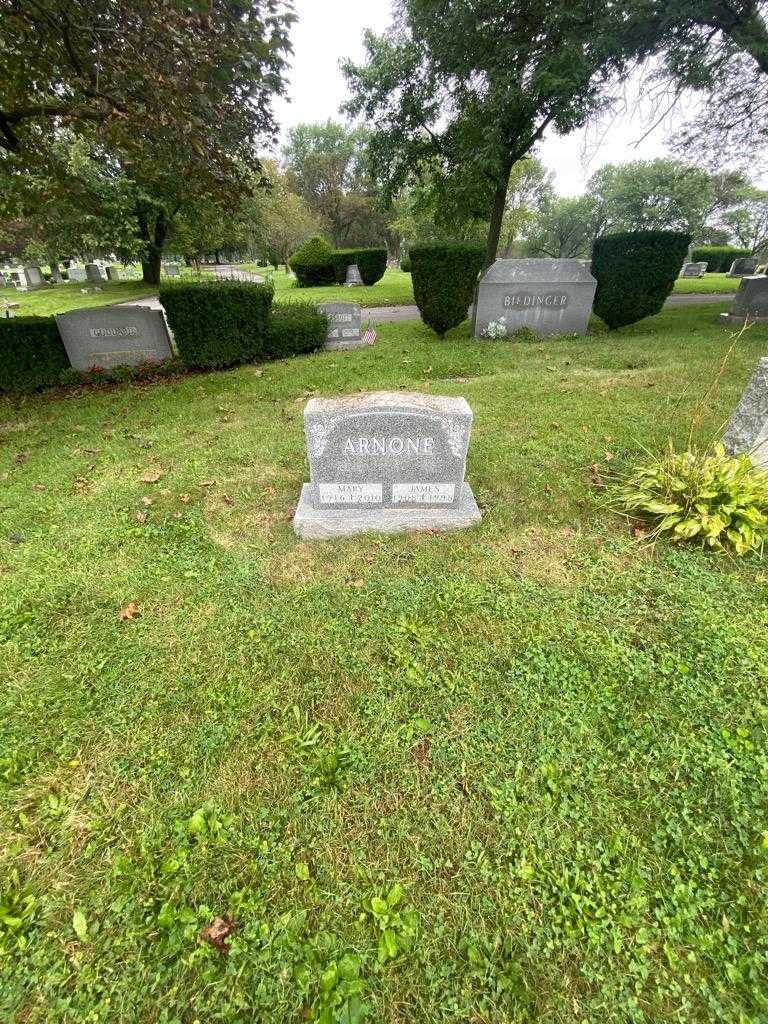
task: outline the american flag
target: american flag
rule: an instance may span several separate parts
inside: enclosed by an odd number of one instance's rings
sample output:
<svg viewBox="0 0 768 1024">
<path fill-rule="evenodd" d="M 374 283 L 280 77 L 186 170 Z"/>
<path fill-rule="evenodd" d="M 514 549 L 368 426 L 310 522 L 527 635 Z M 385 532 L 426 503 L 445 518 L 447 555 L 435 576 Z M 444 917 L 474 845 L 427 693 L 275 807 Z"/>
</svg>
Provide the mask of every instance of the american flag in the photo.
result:
<svg viewBox="0 0 768 1024">
<path fill-rule="evenodd" d="M 362 336 L 362 341 L 367 345 L 372 345 L 375 343 L 377 335 L 375 330 L 369 321 Z"/>
</svg>

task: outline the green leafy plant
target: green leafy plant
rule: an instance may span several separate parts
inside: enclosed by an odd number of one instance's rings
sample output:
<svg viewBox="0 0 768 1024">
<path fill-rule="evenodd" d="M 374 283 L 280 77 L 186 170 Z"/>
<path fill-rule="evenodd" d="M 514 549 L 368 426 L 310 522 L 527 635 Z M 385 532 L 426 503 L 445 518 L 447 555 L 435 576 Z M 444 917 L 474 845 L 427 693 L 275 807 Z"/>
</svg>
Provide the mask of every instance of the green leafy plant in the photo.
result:
<svg viewBox="0 0 768 1024">
<path fill-rule="evenodd" d="M 472 301 L 478 274 L 482 267 L 484 252 L 484 246 L 462 243 L 440 244 L 434 243 L 411 246 L 410 254 L 414 295 L 422 320 L 441 337 L 450 329 L 463 322 L 467 316 L 467 311 Z"/>
<path fill-rule="evenodd" d="M 334 251 L 326 240 L 318 235 L 312 237 L 293 253 L 289 260 L 289 265 L 296 275 L 298 287 L 312 287 L 333 284 L 335 280 L 334 257 Z"/>
<path fill-rule="evenodd" d="M 366 982 L 361 976 L 361 965 L 360 958 L 353 954 L 347 953 L 327 965 L 320 975 L 316 995 L 308 1012 L 307 1019 L 315 1024 L 358 1024 L 363 1021 L 368 1012 L 368 1008 L 363 999 L 366 989 Z"/>
<path fill-rule="evenodd" d="M 321 750 L 316 753 L 312 769 L 312 781 L 315 786 L 326 791 L 340 791 L 343 787 L 344 776 L 352 764 L 353 756 L 351 751 L 346 747 L 334 747 L 328 750 Z"/>
<path fill-rule="evenodd" d="M 70 366 L 54 317 L 26 317 L 0 318 L 0 392 L 22 392 L 33 391 L 56 385 L 62 372 Z"/>
<path fill-rule="evenodd" d="M 21 883 L 18 870 L 14 868 L 7 874 L 5 882 L 0 890 L 0 954 L 16 949 L 24 949 L 27 944 L 29 931 L 33 923 L 37 908 L 37 901 L 33 894 Z"/>
<path fill-rule="evenodd" d="M 677 279 L 690 243 L 690 236 L 684 233 L 665 231 L 636 231 L 602 236 L 595 241 L 591 267 L 591 272 L 598 281 L 594 303 L 594 312 L 612 329 L 630 324 L 660 312 Z"/>
<path fill-rule="evenodd" d="M 382 964 L 395 959 L 402 953 L 411 949 L 416 937 L 418 921 L 418 915 L 413 907 L 398 910 L 404 895 L 403 887 L 397 882 L 391 888 L 385 897 L 374 895 L 363 900 L 363 909 L 373 924 L 378 933 L 378 959 Z"/>
<path fill-rule="evenodd" d="M 703 452 L 694 449 L 679 453 L 670 445 L 666 452 L 652 461 L 636 468 L 620 486 L 614 499 L 614 506 L 618 511 L 653 524 L 652 536 L 668 535 L 675 542 L 691 540 L 716 550 L 730 549 L 740 556 L 753 552 L 761 554 L 768 535 L 768 473 L 754 468 L 746 455 L 728 456 L 721 444 Z"/>
<path fill-rule="evenodd" d="M 160 300 L 165 310 L 180 357 L 187 366 L 198 368 L 213 368 L 226 367 L 266 358 L 267 329 L 273 294 L 270 286 L 232 280 L 201 279 L 164 282 L 160 288 Z"/>
</svg>

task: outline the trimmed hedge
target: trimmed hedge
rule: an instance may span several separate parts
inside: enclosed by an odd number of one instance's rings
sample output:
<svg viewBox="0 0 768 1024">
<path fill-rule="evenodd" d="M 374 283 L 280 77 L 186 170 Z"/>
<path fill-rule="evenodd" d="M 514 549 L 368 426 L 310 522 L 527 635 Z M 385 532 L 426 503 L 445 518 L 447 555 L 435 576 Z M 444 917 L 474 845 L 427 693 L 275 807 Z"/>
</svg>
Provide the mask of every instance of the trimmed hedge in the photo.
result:
<svg viewBox="0 0 768 1024">
<path fill-rule="evenodd" d="M 58 384 L 61 375 L 70 365 L 54 317 L 26 317 L 0 318 L 0 391 L 33 391 Z"/>
<path fill-rule="evenodd" d="M 610 328 L 624 326 L 660 312 L 676 281 L 690 244 L 690 236 L 684 233 L 665 231 L 640 231 L 601 236 L 594 242 L 591 272 L 598 281 L 593 310 Z"/>
<path fill-rule="evenodd" d="M 321 312 L 311 302 L 292 302 L 273 307 L 267 328 L 266 351 L 269 357 L 275 359 L 316 351 L 324 346 L 328 330 L 328 315 Z"/>
<path fill-rule="evenodd" d="M 338 249 L 333 252 L 333 262 L 336 284 L 345 284 L 347 268 L 353 264 L 357 264 L 363 283 L 367 286 L 372 286 L 382 278 L 386 270 L 388 253 L 386 248 L 360 248 L 356 249 Z"/>
<path fill-rule="evenodd" d="M 716 272 L 725 273 L 729 271 L 734 259 L 747 258 L 753 255 L 750 250 L 731 246 L 701 246 L 692 249 L 691 262 L 704 262 L 708 263 L 707 272 Z"/>
<path fill-rule="evenodd" d="M 409 254 L 402 257 L 400 261 L 400 268 L 402 272 L 411 273 L 411 260 Z"/>
<path fill-rule="evenodd" d="M 289 259 L 289 265 L 296 275 L 299 287 L 309 287 L 335 284 L 334 251 L 328 243 L 320 236 L 313 236 L 297 250 Z"/>
<path fill-rule="evenodd" d="M 464 243 L 430 243 L 411 246 L 410 251 L 414 296 L 423 321 L 441 337 L 450 329 L 465 321 L 473 297 L 478 275 L 482 267 L 485 250 L 484 246 Z"/>
<path fill-rule="evenodd" d="M 271 286 L 231 280 L 163 280 L 160 287 L 160 301 L 165 310 L 180 358 L 187 366 L 195 368 L 221 368 L 266 358 L 267 332 L 273 293 Z"/>
</svg>

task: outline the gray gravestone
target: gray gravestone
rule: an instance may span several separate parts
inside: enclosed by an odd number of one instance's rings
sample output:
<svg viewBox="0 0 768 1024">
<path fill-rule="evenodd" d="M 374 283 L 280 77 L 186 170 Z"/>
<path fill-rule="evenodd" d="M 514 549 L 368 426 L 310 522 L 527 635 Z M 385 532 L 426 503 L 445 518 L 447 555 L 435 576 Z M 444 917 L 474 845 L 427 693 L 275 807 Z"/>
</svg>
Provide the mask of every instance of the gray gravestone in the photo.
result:
<svg viewBox="0 0 768 1024">
<path fill-rule="evenodd" d="M 747 275 L 753 275 L 757 267 L 757 260 L 754 258 L 741 258 L 733 261 L 728 274 L 729 277 L 741 277 Z"/>
<path fill-rule="evenodd" d="M 71 266 L 68 269 L 68 278 L 70 282 L 82 282 L 86 280 L 86 272 L 84 268 Z"/>
<path fill-rule="evenodd" d="M 362 286 L 363 284 L 362 278 L 358 267 L 355 263 L 347 267 L 346 280 L 345 285 L 348 287 Z"/>
<path fill-rule="evenodd" d="M 311 399 L 304 414 L 311 483 L 304 484 L 293 524 L 295 532 L 304 539 L 320 539 L 351 535 L 367 531 L 395 532 L 423 529 L 443 530 L 465 527 L 479 521 L 480 513 L 470 486 L 463 480 L 473 414 L 465 399 L 410 393 L 382 392 L 339 399 Z"/>
<path fill-rule="evenodd" d="M 729 454 L 747 453 L 754 465 L 762 469 L 768 470 L 768 357 L 764 357 L 759 360 L 757 368 L 747 385 L 736 409 L 727 426 L 723 436 L 723 444 Z"/>
<path fill-rule="evenodd" d="M 350 303 L 325 303 L 318 305 L 318 309 L 328 316 L 329 324 L 325 349 L 330 350 L 343 350 L 356 348 L 366 345 L 361 336 L 361 309 L 359 305 Z"/>
<path fill-rule="evenodd" d="M 682 278 L 699 278 L 703 277 L 709 263 L 698 262 L 693 263 L 684 263 L 679 276 Z"/>
<path fill-rule="evenodd" d="M 0 287 L 4 288 L 7 287 L 6 279 L 4 274 L 0 273 Z"/>
<path fill-rule="evenodd" d="M 42 274 L 40 267 L 36 266 L 25 267 L 23 271 L 27 287 L 30 289 L 36 289 L 41 287 L 45 284 L 45 280 Z"/>
<path fill-rule="evenodd" d="M 486 272 L 479 282 L 474 317 L 474 337 L 488 336 L 489 324 L 497 324 L 506 336 L 525 326 L 541 337 L 585 333 L 592 308 L 597 282 L 579 259 L 498 259 Z"/>
<path fill-rule="evenodd" d="M 753 323 L 768 323 L 768 277 L 760 275 L 742 277 L 739 288 L 735 296 L 730 310 L 726 313 L 721 314 L 721 318 L 725 323 L 742 324 L 746 321 Z"/>
<path fill-rule="evenodd" d="M 94 263 L 85 264 L 85 276 L 88 281 L 93 282 L 102 282 L 103 278 L 102 279 L 101 271 L 98 265 Z"/>
<path fill-rule="evenodd" d="M 56 264 L 51 267 L 51 283 L 61 283 L 62 279 L 61 273 L 59 268 Z"/>
<path fill-rule="evenodd" d="M 110 265 L 106 267 L 106 276 L 109 281 L 118 281 L 121 279 L 120 270 L 118 267 Z"/>
<path fill-rule="evenodd" d="M 165 276 L 170 277 L 176 277 L 180 276 L 180 270 L 177 264 L 163 264 L 162 268 Z"/>
<path fill-rule="evenodd" d="M 78 309 L 55 317 L 70 362 L 75 370 L 84 371 L 98 365 L 106 369 L 123 365 L 135 365 L 147 361 L 160 362 L 171 358 L 172 354 L 167 326 L 162 312 L 139 306 L 105 306 L 96 308 Z"/>
</svg>

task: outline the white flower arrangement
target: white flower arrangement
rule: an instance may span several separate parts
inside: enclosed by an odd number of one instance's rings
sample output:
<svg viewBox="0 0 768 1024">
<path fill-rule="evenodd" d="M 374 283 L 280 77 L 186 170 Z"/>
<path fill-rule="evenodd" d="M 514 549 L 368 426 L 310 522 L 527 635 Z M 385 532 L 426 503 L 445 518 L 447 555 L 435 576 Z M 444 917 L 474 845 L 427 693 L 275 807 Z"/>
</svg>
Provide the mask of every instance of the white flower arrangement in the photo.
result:
<svg viewBox="0 0 768 1024">
<path fill-rule="evenodd" d="M 507 336 L 507 326 L 505 317 L 501 316 L 498 320 L 491 321 L 483 331 L 482 336 L 493 340 L 497 340 Z"/>
</svg>

